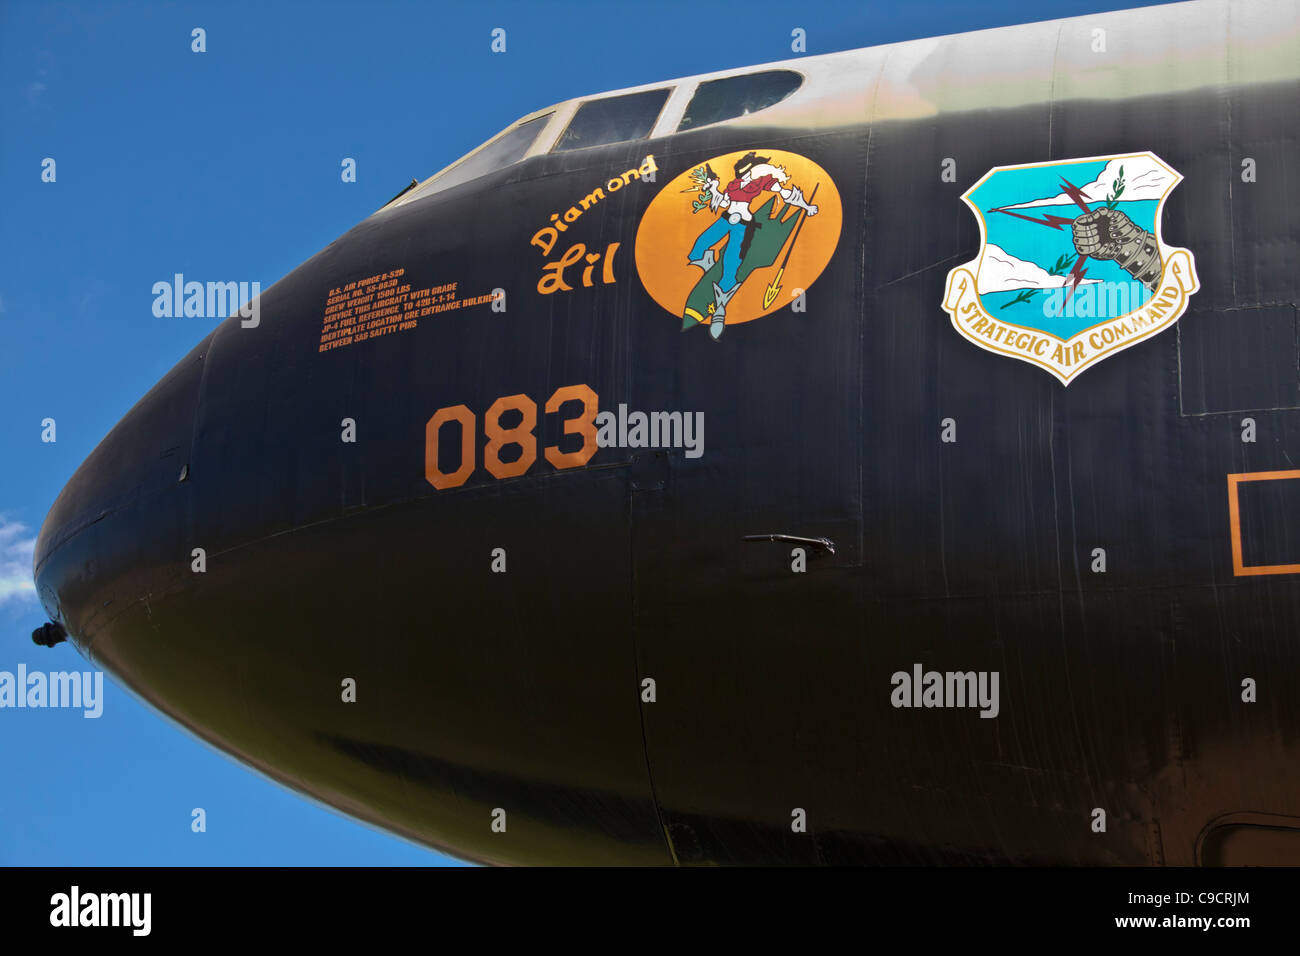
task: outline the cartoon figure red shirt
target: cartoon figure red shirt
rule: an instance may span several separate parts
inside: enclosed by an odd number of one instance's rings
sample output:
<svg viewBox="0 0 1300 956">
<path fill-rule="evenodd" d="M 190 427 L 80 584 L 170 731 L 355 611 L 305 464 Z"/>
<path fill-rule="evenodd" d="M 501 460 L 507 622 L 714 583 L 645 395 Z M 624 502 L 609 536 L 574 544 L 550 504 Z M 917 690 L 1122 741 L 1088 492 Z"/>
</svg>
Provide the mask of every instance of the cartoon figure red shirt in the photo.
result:
<svg viewBox="0 0 1300 956">
<path fill-rule="evenodd" d="M 758 196 L 763 190 L 771 188 L 771 184 L 777 181 L 769 174 L 756 179 L 738 178 L 732 180 L 725 190 L 726 199 L 738 202 L 748 203 Z"/>
<path fill-rule="evenodd" d="M 701 267 L 706 274 L 717 261 L 712 247 L 725 237 L 721 281 L 714 283 L 714 307 L 710 320 L 710 335 L 715 340 L 720 339 L 725 323 L 726 307 L 739 285 L 736 274 L 742 260 L 745 231 L 754 218 L 749 205 L 765 191 L 773 191 L 786 202 L 804 210 L 809 217 L 817 214 L 818 206 L 807 203 L 800 189 L 789 182 L 784 168 L 770 165 L 768 157 L 761 157 L 750 151 L 735 164 L 735 178 L 720 192 L 716 175 L 709 178 L 706 185 L 711 196 L 710 209 L 717 211 L 725 204 L 726 208 L 716 221 L 700 233 L 688 256 L 689 264 Z"/>
</svg>

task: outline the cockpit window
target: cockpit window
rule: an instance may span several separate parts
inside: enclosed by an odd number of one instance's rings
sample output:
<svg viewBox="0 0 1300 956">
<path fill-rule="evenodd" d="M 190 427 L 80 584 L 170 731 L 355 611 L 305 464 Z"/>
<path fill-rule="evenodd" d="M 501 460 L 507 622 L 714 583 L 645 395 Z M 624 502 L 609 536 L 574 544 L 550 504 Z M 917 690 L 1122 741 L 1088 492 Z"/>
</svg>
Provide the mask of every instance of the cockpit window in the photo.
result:
<svg viewBox="0 0 1300 956">
<path fill-rule="evenodd" d="M 581 105 L 553 150 L 557 152 L 639 139 L 643 138 L 650 133 L 672 90 L 665 88 L 588 101 Z"/>
<path fill-rule="evenodd" d="M 430 192 L 455 186 L 516 162 L 523 157 L 552 114 L 548 114 L 521 123 L 509 129 L 482 148 L 466 157 L 433 179 L 422 192 Z"/>
<path fill-rule="evenodd" d="M 784 99 L 801 86 L 804 77 L 797 72 L 785 70 L 772 70 L 709 81 L 700 83 L 678 127 L 679 132 L 746 115 L 766 108 Z"/>
</svg>

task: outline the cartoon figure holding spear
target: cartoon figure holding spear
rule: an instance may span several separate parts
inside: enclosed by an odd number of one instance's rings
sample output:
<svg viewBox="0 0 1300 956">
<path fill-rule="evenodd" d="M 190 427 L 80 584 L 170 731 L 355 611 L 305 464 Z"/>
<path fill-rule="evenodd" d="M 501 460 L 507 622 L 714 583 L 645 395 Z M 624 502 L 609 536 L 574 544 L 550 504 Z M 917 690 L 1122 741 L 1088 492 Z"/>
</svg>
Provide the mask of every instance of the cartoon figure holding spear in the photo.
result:
<svg viewBox="0 0 1300 956">
<path fill-rule="evenodd" d="M 816 188 L 806 201 L 802 191 L 790 182 L 785 168 L 770 164 L 770 157 L 760 156 L 751 151 L 734 164 L 735 178 L 721 191 L 717 175 L 708 164 L 694 172 L 693 178 L 701 192 L 701 200 L 696 203 L 696 212 L 707 206 L 712 212 L 720 212 L 719 218 L 700 233 L 688 254 L 689 265 L 699 266 L 706 275 L 717 263 L 714 247 L 723 240 L 721 277 L 713 283 L 713 302 L 709 310 L 710 335 L 716 342 L 721 336 L 725 325 L 726 307 L 743 281 L 738 275 L 749 251 L 755 231 L 765 224 L 760 217 L 756 219 L 751 205 L 766 191 L 773 192 L 788 204 L 801 210 L 798 225 L 793 226 L 795 240 L 804 218 L 818 214 L 818 206 L 811 204 Z M 774 300 L 789 253 L 788 247 L 785 258 L 763 299 L 765 308 Z"/>
</svg>

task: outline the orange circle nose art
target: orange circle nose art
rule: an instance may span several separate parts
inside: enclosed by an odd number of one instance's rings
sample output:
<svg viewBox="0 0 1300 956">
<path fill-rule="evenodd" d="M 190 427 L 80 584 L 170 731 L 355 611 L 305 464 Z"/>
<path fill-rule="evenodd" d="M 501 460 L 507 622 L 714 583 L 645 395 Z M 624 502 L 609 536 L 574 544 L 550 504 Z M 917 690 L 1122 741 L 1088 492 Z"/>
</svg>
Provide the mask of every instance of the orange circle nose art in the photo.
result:
<svg viewBox="0 0 1300 956">
<path fill-rule="evenodd" d="M 647 208 L 638 228 L 635 246 L 636 269 L 647 291 L 662 308 L 681 318 L 683 330 L 705 326 L 717 340 L 724 327 L 744 323 L 786 307 L 815 282 L 836 250 L 842 223 L 842 206 L 837 187 L 822 166 L 788 150 L 760 149 L 722 154 L 690 167 L 665 185 Z"/>
</svg>

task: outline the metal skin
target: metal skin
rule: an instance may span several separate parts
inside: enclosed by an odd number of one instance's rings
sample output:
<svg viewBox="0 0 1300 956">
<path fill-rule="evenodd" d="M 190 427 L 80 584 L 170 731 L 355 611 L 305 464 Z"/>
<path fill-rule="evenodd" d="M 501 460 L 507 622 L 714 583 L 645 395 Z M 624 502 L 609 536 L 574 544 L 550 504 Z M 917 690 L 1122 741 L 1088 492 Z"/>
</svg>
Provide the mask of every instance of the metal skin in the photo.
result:
<svg viewBox="0 0 1300 956">
<path fill-rule="evenodd" d="M 684 133 L 527 159 L 469 183 L 391 202 L 263 293 L 259 328 L 222 322 L 124 417 L 68 483 L 43 524 L 34 560 L 40 598 L 82 654 L 204 740 L 296 791 L 402 836 L 475 861 L 520 864 L 989 863 L 1180 864 L 1297 859 L 1300 792 L 1300 574 L 1233 575 L 1225 476 L 1292 467 L 1300 453 L 1300 396 L 1264 409 L 1218 401 L 1206 415 L 1189 406 L 1188 323 L 1233 325 L 1269 308 L 1294 330 L 1297 295 L 1297 4 L 1195 3 L 1013 28 L 794 61 L 806 85 L 771 110 Z M 1185 176 L 1164 207 L 1164 237 L 1193 251 L 1202 285 L 1179 324 L 1090 368 L 1067 388 L 1042 371 L 964 342 L 940 307 L 946 271 L 979 248 L 980 229 L 959 195 L 993 166 L 1150 149 Z M 844 202 L 840 243 L 798 314 L 785 309 L 708 338 L 653 302 L 631 258 L 640 215 L 667 180 L 725 152 L 793 148 L 829 172 Z M 416 286 L 454 279 L 466 293 L 505 288 L 508 310 L 451 312 L 411 332 L 317 353 L 328 290 L 398 266 Z M 556 471 L 539 454 L 562 439 L 563 416 L 540 411 L 556 388 L 583 382 L 601 406 L 705 412 L 706 453 L 602 447 L 585 467 Z M 622 244 L 613 282 L 542 296 L 533 232 L 598 182 L 640 163 L 653 153 L 661 185 L 632 183 L 582 215 L 583 236 Z M 925 668 L 1000 672 L 1001 713 L 891 707 L 891 674 Z M 497 398 L 519 393 L 538 403 L 538 461 L 521 477 L 498 480 L 483 470 L 483 414 Z M 436 410 L 461 403 L 477 416 L 476 470 L 462 487 L 436 490 L 425 479 L 425 425 Z M 1247 335 L 1203 362 L 1221 380 L 1247 382 L 1275 348 Z M 1296 497 L 1272 521 L 1249 523 L 1251 540 L 1295 552 Z M 744 542 L 747 534 L 830 539 L 794 574 L 789 541 Z M 1093 29 L 1106 29 L 1110 54 L 1088 51 Z M 492 549 L 506 549 L 508 573 L 490 572 Z M 1240 180 L 1243 156 L 1257 161 L 1258 182 Z M 340 441 L 341 419 L 356 420 L 357 443 Z M 942 419 L 956 420 L 958 442 L 940 442 Z M 1092 549 L 1106 549 L 1107 573 L 1091 573 Z M 1240 419 L 1250 416 L 1260 438 L 1243 444 Z M 1258 681 L 1258 702 L 1242 701 L 1242 679 Z M 207 571 L 191 571 L 192 549 L 206 549 Z M 356 680 L 357 702 L 341 702 L 343 679 Z"/>
</svg>

